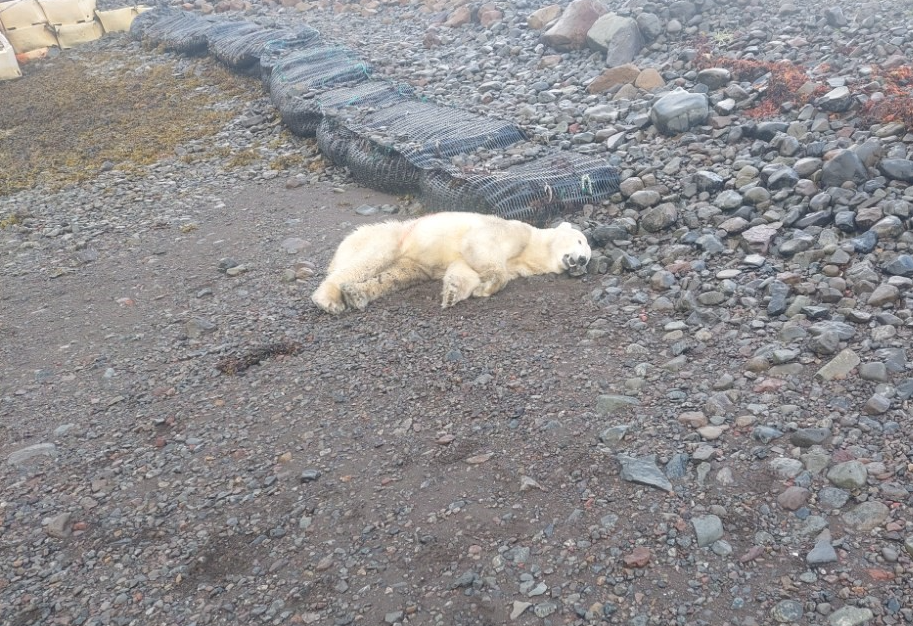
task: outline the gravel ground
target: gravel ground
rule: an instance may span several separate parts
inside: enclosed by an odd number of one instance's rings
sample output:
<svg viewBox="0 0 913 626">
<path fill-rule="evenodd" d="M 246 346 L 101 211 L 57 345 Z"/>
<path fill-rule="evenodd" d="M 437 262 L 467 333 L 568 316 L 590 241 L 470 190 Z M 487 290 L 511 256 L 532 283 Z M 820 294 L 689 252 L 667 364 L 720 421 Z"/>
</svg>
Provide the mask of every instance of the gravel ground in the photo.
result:
<svg viewBox="0 0 913 626">
<path fill-rule="evenodd" d="M 586 86 L 606 69 L 602 53 L 552 50 L 526 22 L 544 2 L 492 3 L 504 19 L 447 28 L 455 6 L 406 2 L 252 7 L 236 15 L 263 23 L 307 23 L 361 51 L 386 76 L 407 81 L 442 102 L 519 120 L 538 142 L 609 157 L 622 171 L 622 192 L 574 217 L 597 251 L 588 276 L 518 279 L 495 297 L 440 311 L 437 285 L 424 285 L 376 302 L 363 314 L 326 317 L 307 300 L 340 239 L 355 225 L 420 210 L 415 200 L 366 191 L 320 158 L 314 143 L 285 133 L 266 98 L 208 84 L 206 106 L 187 102 L 184 118 L 218 109 L 232 114 L 218 132 L 168 147 L 154 164 L 111 163 L 59 189 L 41 182 L 0 199 L 0 624 L 501 624 L 760 625 L 784 623 L 847 626 L 913 624 L 913 421 L 910 412 L 913 163 L 906 124 L 912 15 L 900 1 L 863 5 L 747 2 L 605 5 L 659 29 L 632 63 L 657 70 L 664 85 L 652 92 L 622 84 L 594 94 Z M 176 81 L 210 76 L 211 62 L 146 49 L 124 37 L 109 37 L 43 62 L 34 93 L 53 87 L 55 62 L 91 64 L 101 54 L 122 53 L 117 70 L 140 73 L 164 62 Z M 662 136 L 649 115 L 658 99 L 676 85 L 708 96 L 713 112 L 708 125 Z M 758 110 L 784 84 L 779 73 L 755 80 L 734 75 L 783 59 L 801 69 L 813 98 L 783 102 Z M 120 104 L 98 94 L 98 115 Z M 0 110 L 0 143 L 14 128 Z"/>
</svg>

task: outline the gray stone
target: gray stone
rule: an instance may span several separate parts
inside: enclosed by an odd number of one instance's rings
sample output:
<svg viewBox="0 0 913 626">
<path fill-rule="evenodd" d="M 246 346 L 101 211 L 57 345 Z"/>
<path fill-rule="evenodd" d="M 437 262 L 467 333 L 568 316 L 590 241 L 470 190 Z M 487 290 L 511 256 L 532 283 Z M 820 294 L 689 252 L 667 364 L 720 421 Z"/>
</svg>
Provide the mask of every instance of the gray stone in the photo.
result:
<svg viewBox="0 0 913 626">
<path fill-rule="evenodd" d="M 605 394 L 597 397 L 597 410 L 604 416 L 614 414 L 622 410 L 636 407 L 640 405 L 640 401 L 636 398 L 630 396 Z"/>
<path fill-rule="evenodd" d="M 655 487 L 668 491 L 672 491 L 672 485 L 660 470 L 656 464 L 656 455 L 649 455 L 642 457 L 632 457 L 624 455 L 617 455 L 616 458 L 621 465 L 621 476 L 624 480 Z"/>
<path fill-rule="evenodd" d="M 816 376 L 827 381 L 844 378 L 860 363 L 860 359 L 856 353 L 851 349 L 847 348 L 838 353 L 833 359 L 819 369 Z"/>
<path fill-rule="evenodd" d="M 631 426 L 625 425 L 617 425 L 605 429 L 600 435 L 600 441 L 606 444 L 615 444 L 621 441 L 629 430 Z"/>
<path fill-rule="evenodd" d="M 705 123 L 709 115 L 709 103 L 706 95 L 678 90 L 659 98 L 654 104 L 651 110 L 651 120 L 660 132 L 667 135 L 674 135 L 685 132 L 698 125 Z"/>
<path fill-rule="evenodd" d="M 850 606 L 845 606 L 828 615 L 828 624 L 831 626 L 861 626 L 874 618 L 873 612 L 867 608 L 861 608 Z"/>
<path fill-rule="evenodd" d="M 62 539 L 70 536 L 71 532 L 70 524 L 71 514 L 69 513 L 61 513 L 50 519 L 45 527 L 45 532 L 51 537 Z"/>
<path fill-rule="evenodd" d="M 662 23 L 660 19 L 656 14 L 645 11 L 637 14 L 636 21 L 642 35 L 650 43 L 662 34 Z"/>
<path fill-rule="evenodd" d="M 818 493 L 818 500 L 820 505 L 833 509 L 839 509 L 843 507 L 849 499 L 850 495 L 847 491 L 834 487 L 823 487 Z"/>
<path fill-rule="evenodd" d="M 733 190 L 723 190 L 714 201 L 714 205 L 724 210 L 731 210 L 737 208 L 742 205 L 743 201 L 742 195 Z"/>
<path fill-rule="evenodd" d="M 887 506 L 880 502 L 876 501 L 867 501 L 860 504 L 843 514 L 842 519 L 846 525 L 860 532 L 868 532 L 878 527 L 887 520 L 890 510 Z"/>
<path fill-rule="evenodd" d="M 586 44 L 589 48 L 606 53 L 606 66 L 615 67 L 632 61 L 642 48 L 644 43 L 640 30 L 634 19 L 627 17 L 623 17 L 613 13 L 609 13 L 599 17 L 593 24 L 586 35 Z"/>
<path fill-rule="evenodd" d="M 913 535 L 906 537 L 904 544 L 904 549 L 909 556 L 913 557 Z"/>
<path fill-rule="evenodd" d="M 888 304 L 892 304 L 898 300 L 900 295 L 898 288 L 892 285 L 886 283 L 878 286 L 875 290 L 870 293 L 867 303 L 869 306 L 880 307 Z"/>
<path fill-rule="evenodd" d="M 709 68 L 698 71 L 697 82 L 706 85 L 709 90 L 713 91 L 727 85 L 731 79 L 731 75 L 730 71 L 724 68 Z"/>
<path fill-rule="evenodd" d="M 879 362 L 871 362 L 869 363 L 864 363 L 860 366 L 859 375 L 861 379 L 879 382 L 886 382 L 888 379 L 888 374 L 886 364 Z"/>
<path fill-rule="evenodd" d="M 847 26 L 848 23 L 841 7 L 828 7 L 824 9 L 824 15 L 828 25 L 835 28 L 841 28 Z"/>
<path fill-rule="evenodd" d="M 852 107 L 853 103 L 852 94 L 847 86 L 839 86 L 822 96 L 816 101 L 816 105 L 821 109 L 825 111 L 839 113 L 846 112 Z"/>
<path fill-rule="evenodd" d="M 869 399 L 863 407 L 863 412 L 868 415 L 880 415 L 885 413 L 891 408 L 891 399 L 882 394 L 875 392 Z"/>
<path fill-rule="evenodd" d="M 913 256 L 902 254 L 897 256 L 894 260 L 884 265 L 884 271 L 891 275 L 908 277 L 913 276 Z"/>
<path fill-rule="evenodd" d="M 827 473 L 827 477 L 830 482 L 835 485 L 842 488 L 852 490 L 861 488 L 867 483 L 867 470 L 864 464 L 856 460 L 850 460 L 833 466 Z"/>
<path fill-rule="evenodd" d="M 646 232 L 657 232 L 666 229 L 675 224 L 678 218 L 678 213 L 674 203 L 664 203 L 646 210 L 641 214 L 640 225 Z"/>
<path fill-rule="evenodd" d="M 801 428 L 794 432 L 790 436 L 790 442 L 796 446 L 805 448 L 823 443 L 827 438 L 831 436 L 831 430 L 828 428 Z"/>
<path fill-rule="evenodd" d="M 43 456 L 52 458 L 56 457 L 57 451 L 56 446 L 51 443 L 39 443 L 22 448 L 9 454 L 7 461 L 10 465 L 22 465 L 35 458 Z"/>
<path fill-rule="evenodd" d="M 657 205 L 661 199 L 661 195 L 655 190 L 642 189 L 637 191 L 630 195 L 629 200 L 630 203 L 638 207 L 643 208 L 651 207 Z"/>
<path fill-rule="evenodd" d="M 855 152 L 847 149 L 838 151 L 834 157 L 824 163 L 822 167 L 821 186 L 826 187 L 839 187 L 846 182 L 861 184 L 869 177 L 865 166 Z"/>
<path fill-rule="evenodd" d="M 699 547 L 705 547 L 710 545 L 722 538 L 724 530 L 722 522 L 718 516 L 714 515 L 705 515 L 692 518 L 692 524 L 695 531 L 697 542 Z"/>
<path fill-rule="evenodd" d="M 828 536 L 819 538 L 810 552 L 806 555 L 806 563 L 811 566 L 816 566 L 834 562 L 838 560 L 837 554 L 831 542 L 829 533 L 826 533 Z"/>
<path fill-rule="evenodd" d="M 902 181 L 908 183 L 913 183 L 913 161 L 906 159 L 882 159 L 878 165 L 878 170 L 885 176 L 892 179 Z"/>
<path fill-rule="evenodd" d="M 802 604 L 795 600 L 788 599 L 779 601 L 771 610 L 771 616 L 777 623 L 794 623 L 799 621 L 803 616 L 804 612 Z"/>
</svg>

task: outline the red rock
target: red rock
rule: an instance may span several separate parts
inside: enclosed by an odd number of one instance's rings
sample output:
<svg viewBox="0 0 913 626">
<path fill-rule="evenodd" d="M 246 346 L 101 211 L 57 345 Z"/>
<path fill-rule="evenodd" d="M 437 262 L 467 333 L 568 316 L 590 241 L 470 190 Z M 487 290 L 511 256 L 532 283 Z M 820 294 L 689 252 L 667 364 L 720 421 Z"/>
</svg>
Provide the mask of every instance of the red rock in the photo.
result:
<svg viewBox="0 0 913 626">
<path fill-rule="evenodd" d="M 539 9 L 530 14 L 527 19 L 527 26 L 532 30 L 541 30 L 561 15 L 561 9 L 559 5 L 553 4 Z"/>
<path fill-rule="evenodd" d="M 630 554 L 626 555 L 623 559 L 627 567 L 639 568 L 647 565 L 652 557 L 652 553 L 648 548 L 641 546 L 636 546 Z"/>
<path fill-rule="evenodd" d="M 450 15 L 443 25 L 450 28 L 456 28 L 468 24 L 471 20 L 471 12 L 469 7 L 463 6 L 458 8 L 452 13 Z"/>
<path fill-rule="evenodd" d="M 601 93 L 609 90 L 616 86 L 634 82 L 640 74 L 639 68 L 633 64 L 625 64 L 620 66 L 609 68 L 591 82 L 587 87 L 587 91 L 592 94 Z"/>
</svg>

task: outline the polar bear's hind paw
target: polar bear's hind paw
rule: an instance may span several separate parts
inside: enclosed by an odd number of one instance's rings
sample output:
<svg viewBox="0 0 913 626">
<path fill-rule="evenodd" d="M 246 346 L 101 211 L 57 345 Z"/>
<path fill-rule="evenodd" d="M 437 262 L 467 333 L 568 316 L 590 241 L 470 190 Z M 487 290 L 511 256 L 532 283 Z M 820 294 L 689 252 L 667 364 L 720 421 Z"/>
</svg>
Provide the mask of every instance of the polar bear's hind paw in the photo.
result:
<svg viewBox="0 0 913 626">
<path fill-rule="evenodd" d="M 366 295 L 354 285 L 349 283 L 340 285 L 340 289 L 343 298 L 347 305 L 352 308 L 363 312 L 367 307 L 369 301 Z"/>
</svg>

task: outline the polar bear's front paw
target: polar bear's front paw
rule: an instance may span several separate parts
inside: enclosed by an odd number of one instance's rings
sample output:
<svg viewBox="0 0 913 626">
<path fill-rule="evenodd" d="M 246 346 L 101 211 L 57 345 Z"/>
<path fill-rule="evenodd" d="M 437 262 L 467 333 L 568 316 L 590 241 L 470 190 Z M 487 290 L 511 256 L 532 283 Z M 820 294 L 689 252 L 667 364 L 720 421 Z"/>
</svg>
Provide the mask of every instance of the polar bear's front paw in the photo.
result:
<svg viewBox="0 0 913 626">
<path fill-rule="evenodd" d="M 344 284 L 340 286 L 340 290 L 345 303 L 352 308 L 361 311 L 365 310 L 369 302 L 368 298 L 362 291 L 352 284 Z"/>
<path fill-rule="evenodd" d="M 335 315 L 339 314 L 345 311 L 346 307 L 343 302 L 333 299 L 323 293 L 315 293 L 311 298 L 315 305 L 325 312 Z"/>
</svg>

